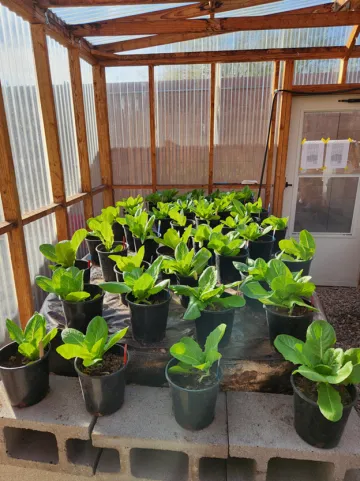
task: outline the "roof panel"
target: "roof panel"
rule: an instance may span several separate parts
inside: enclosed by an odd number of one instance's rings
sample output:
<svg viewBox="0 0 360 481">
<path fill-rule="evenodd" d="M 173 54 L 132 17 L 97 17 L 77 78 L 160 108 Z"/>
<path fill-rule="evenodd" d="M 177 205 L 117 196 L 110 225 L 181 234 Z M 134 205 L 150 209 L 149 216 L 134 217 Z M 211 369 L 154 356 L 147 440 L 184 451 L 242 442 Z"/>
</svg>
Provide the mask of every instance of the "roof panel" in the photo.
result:
<svg viewBox="0 0 360 481">
<path fill-rule="evenodd" d="M 321 5 L 325 4 L 324 0 L 298 0 L 295 3 L 294 0 L 283 0 L 272 3 L 246 8 L 239 9 L 227 12 L 217 13 L 215 18 L 229 17 L 266 15 L 286 12 L 292 10 Z"/>
<path fill-rule="evenodd" d="M 120 17 L 125 17 L 140 14 L 182 6 L 191 5 L 191 3 L 169 3 L 167 4 L 141 5 L 115 6 L 103 7 L 102 6 L 90 7 L 77 7 L 57 8 L 51 9 L 55 14 L 68 24 L 79 24 L 107 20 Z"/>
</svg>

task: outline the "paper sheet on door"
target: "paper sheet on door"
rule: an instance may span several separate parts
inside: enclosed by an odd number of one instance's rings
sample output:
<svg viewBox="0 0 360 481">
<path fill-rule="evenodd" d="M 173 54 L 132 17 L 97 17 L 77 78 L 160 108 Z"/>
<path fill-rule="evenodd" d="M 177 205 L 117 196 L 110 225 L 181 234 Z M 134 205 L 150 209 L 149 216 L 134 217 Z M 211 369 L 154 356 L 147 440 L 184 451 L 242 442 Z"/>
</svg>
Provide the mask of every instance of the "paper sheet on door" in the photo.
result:
<svg viewBox="0 0 360 481">
<path fill-rule="evenodd" d="M 350 143 L 349 140 L 330 140 L 327 144 L 326 154 L 325 161 L 325 166 L 329 169 L 342 169 L 346 167 L 348 160 Z"/>
<path fill-rule="evenodd" d="M 304 142 L 302 146 L 301 163 L 300 167 L 304 170 L 313 169 L 318 169 L 322 168 L 324 159 L 324 154 L 325 144 L 321 141 L 308 141 Z"/>
</svg>

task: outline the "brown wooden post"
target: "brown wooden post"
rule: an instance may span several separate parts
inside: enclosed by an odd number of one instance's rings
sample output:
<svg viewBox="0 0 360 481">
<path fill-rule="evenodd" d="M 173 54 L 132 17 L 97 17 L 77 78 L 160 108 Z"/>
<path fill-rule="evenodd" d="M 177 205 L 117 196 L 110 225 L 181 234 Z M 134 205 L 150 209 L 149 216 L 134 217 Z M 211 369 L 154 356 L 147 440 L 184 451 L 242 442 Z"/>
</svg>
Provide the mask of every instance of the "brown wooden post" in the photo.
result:
<svg viewBox="0 0 360 481">
<path fill-rule="evenodd" d="M 103 193 L 104 208 L 114 204 L 114 198 L 112 186 L 113 182 L 111 156 L 108 113 L 107 102 L 105 68 L 96 64 L 93 68 L 93 74 L 96 116 L 99 150 L 100 167 L 102 183 L 107 186 Z"/>
<path fill-rule="evenodd" d="M 215 126 L 215 104 L 216 78 L 216 64 L 212 62 L 211 66 L 210 77 L 210 123 L 209 130 L 209 161 L 208 184 L 208 192 L 212 194 L 213 186 L 213 182 L 214 160 L 214 148 Z"/>
<path fill-rule="evenodd" d="M 345 58 L 340 60 L 340 67 L 338 79 L 338 83 L 343 84 L 341 83 L 346 83 L 347 76 L 348 60 L 349 59 Z"/>
<path fill-rule="evenodd" d="M 153 65 L 148 67 L 149 81 L 149 104 L 150 126 L 150 136 L 151 158 L 151 163 L 152 185 L 152 191 L 156 193 L 157 187 L 157 169 L 156 146 L 156 133 L 155 110 L 155 88 L 154 69 Z"/>
<path fill-rule="evenodd" d="M 278 133 L 277 144 L 277 156 L 275 174 L 274 190 L 273 207 L 274 215 L 280 216 L 282 211 L 283 197 L 285 186 L 286 165 L 288 149 L 292 100 L 292 94 L 283 92 L 281 95 L 280 106 L 280 113 Z M 294 71 L 294 61 L 286 61 L 285 64 L 282 79 L 282 89 L 290 90 L 292 87 Z"/>
<path fill-rule="evenodd" d="M 66 206 L 65 204 L 66 200 L 63 169 L 62 165 L 59 136 L 58 132 L 56 114 L 54 98 L 46 37 L 44 25 L 38 24 L 31 24 L 31 32 L 38 86 L 47 150 L 54 203 L 59 204 L 63 206 L 55 212 L 56 220 L 58 240 L 63 240 L 68 238 L 68 219 Z"/>
<path fill-rule="evenodd" d="M 276 99 L 272 114 L 270 132 L 268 147 L 267 166 L 266 176 L 265 199 L 265 206 L 267 207 L 270 200 L 272 179 L 273 163 L 274 151 L 275 135 L 276 127 L 277 105 L 277 101 Z M 279 85 L 280 65 L 280 61 L 275 61 L 274 64 L 273 80 L 272 87 L 272 95 L 275 95 L 275 90 L 277 90 Z"/>
<path fill-rule="evenodd" d="M 82 192 L 90 194 L 84 198 L 84 210 L 85 220 L 93 216 L 93 208 L 91 188 L 91 176 L 88 149 L 84 103 L 81 73 L 80 58 L 80 53 L 78 47 L 69 48 L 69 63 L 72 89 L 72 93 L 74 108 L 74 112 L 77 140 Z"/>
<path fill-rule="evenodd" d="M 27 321 L 33 313 L 34 309 L 34 303 L 33 299 L 24 232 L 21 217 L 21 212 L 16 180 L 14 164 L 13 160 L 5 110 L 4 101 L 0 83 L 0 163 L 1 177 L 0 190 L 4 213 L 5 221 L 17 224 L 8 233 L 9 246 L 15 286 L 18 302 L 18 306 L 21 325 L 24 327 Z"/>
</svg>

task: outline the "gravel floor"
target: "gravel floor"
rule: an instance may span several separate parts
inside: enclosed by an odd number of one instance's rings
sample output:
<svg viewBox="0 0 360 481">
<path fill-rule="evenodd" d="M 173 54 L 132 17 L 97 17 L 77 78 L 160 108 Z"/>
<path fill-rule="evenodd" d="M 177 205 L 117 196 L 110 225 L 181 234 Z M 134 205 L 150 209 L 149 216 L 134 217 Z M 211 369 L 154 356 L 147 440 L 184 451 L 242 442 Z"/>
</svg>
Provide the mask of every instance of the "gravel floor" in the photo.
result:
<svg viewBox="0 0 360 481">
<path fill-rule="evenodd" d="M 360 289 L 341 287 L 317 287 L 317 293 L 328 322 L 332 324 L 336 332 L 337 338 L 337 345 L 345 349 L 356 347 L 360 347 Z M 360 395 L 356 409 L 360 417 Z"/>
</svg>

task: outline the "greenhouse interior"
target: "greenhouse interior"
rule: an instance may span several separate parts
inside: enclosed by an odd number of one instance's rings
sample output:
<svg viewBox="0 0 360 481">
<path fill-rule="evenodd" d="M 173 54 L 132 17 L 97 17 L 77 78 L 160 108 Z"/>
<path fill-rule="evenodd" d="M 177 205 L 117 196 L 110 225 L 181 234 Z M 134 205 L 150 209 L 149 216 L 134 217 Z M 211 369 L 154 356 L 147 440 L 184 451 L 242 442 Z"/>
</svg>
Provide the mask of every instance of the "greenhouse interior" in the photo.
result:
<svg viewBox="0 0 360 481">
<path fill-rule="evenodd" d="M 314 481 L 360 481 L 360 130 L 360 0 L 155 0 L 0 0 L 0 481 L 34 480 L 55 481 Z"/>
</svg>

